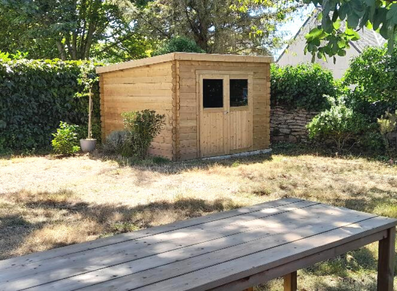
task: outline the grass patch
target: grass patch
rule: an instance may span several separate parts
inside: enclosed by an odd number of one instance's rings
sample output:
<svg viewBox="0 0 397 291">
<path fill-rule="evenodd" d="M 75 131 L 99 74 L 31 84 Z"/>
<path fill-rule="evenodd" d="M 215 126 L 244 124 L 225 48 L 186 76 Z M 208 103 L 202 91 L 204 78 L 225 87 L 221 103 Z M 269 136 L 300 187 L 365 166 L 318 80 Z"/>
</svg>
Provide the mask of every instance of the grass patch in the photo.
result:
<svg viewBox="0 0 397 291">
<path fill-rule="evenodd" d="M 7 157 L 0 160 L 0 259 L 6 258 L 150 227 L 286 197 L 294 197 L 312 200 L 372 213 L 397 218 L 397 167 L 379 161 L 355 157 L 334 157 L 311 154 L 304 148 L 277 148 L 273 156 L 265 155 L 216 161 L 195 161 L 175 163 L 155 158 L 142 163 L 124 160 L 109 159 L 94 155 L 79 155 L 72 157 L 55 159 L 51 156 Z M 365 248 L 313 266 L 299 272 L 299 285 L 302 290 L 376 290 L 376 278 L 377 244 L 372 244 Z M 258 287 L 257 290 L 282 290 L 282 280 L 274 280 Z"/>
</svg>

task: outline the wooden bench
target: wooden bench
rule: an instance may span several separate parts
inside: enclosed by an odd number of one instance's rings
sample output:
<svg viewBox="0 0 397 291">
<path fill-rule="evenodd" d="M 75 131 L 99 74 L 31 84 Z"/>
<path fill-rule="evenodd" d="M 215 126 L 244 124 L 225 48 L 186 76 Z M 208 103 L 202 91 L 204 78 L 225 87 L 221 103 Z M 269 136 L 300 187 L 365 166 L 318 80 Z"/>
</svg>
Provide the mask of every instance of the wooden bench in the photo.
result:
<svg viewBox="0 0 397 291">
<path fill-rule="evenodd" d="M 397 220 L 351 210 L 298 199 L 284 199 L 148 229 L 20 257 L 0 261 L 0 290 L 7 290 L 125 290 L 242 290 L 281 276 L 285 277 L 285 290 L 297 290 L 297 270 L 361 247 L 372 242 L 379 241 L 378 291 L 393 291 L 393 284 L 395 228 Z"/>
</svg>

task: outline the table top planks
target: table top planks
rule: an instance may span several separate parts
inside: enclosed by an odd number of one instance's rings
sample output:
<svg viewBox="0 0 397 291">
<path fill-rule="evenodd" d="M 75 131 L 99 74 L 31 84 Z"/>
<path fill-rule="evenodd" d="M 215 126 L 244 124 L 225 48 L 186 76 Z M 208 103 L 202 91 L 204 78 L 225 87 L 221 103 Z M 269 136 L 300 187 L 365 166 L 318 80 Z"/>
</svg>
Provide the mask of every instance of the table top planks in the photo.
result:
<svg viewBox="0 0 397 291">
<path fill-rule="evenodd" d="M 98 240 L 0 261 L 0 290 L 75 290 L 210 290 L 267 270 L 278 267 L 333 248 L 379 233 L 397 225 L 397 220 L 300 199 L 288 198 L 224 212 Z"/>
</svg>

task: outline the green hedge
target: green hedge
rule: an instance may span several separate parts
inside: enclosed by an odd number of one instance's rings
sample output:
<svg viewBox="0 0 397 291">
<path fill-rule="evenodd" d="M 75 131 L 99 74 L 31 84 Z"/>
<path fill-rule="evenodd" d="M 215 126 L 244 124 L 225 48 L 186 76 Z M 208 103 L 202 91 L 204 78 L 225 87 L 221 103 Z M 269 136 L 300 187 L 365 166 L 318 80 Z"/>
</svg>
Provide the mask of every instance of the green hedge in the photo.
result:
<svg viewBox="0 0 397 291">
<path fill-rule="evenodd" d="M 48 148 L 51 142 L 52 136 L 61 121 L 65 121 L 69 123 L 79 125 L 83 136 L 88 120 L 88 97 L 78 97 L 83 90 L 83 85 L 78 81 L 82 76 L 82 69 L 89 67 L 91 77 L 94 76 L 94 64 L 90 62 L 80 61 L 38 60 L 6 60 L 0 58 L 0 150 L 12 150 L 21 151 Z M 98 83 L 94 87 L 94 96 L 93 133 L 95 138 L 100 138 L 100 112 Z"/>
<path fill-rule="evenodd" d="M 271 103 L 273 106 L 278 105 L 292 109 L 300 108 L 312 111 L 320 111 L 329 108 L 329 104 L 326 95 L 333 97 L 337 96 L 337 89 L 332 74 L 329 70 L 324 69 L 318 64 L 302 64 L 295 66 L 290 66 L 280 67 L 276 65 L 271 65 Z"/>
<path fill-rule="evenodd" d="M 347 96 L 348 105 L 358 112 L 368 116 L 372 122 L 376 122 L 386 111 L 394 112 L 397 108 L 397 47 L 390 55 L 385 48 L 375 48 L 369 47 L 364 50 L 363 53 L 351 60 L 349 68 L 345 74 L 344 79 L 344 85 L 352 88 Z"/>
</svg>

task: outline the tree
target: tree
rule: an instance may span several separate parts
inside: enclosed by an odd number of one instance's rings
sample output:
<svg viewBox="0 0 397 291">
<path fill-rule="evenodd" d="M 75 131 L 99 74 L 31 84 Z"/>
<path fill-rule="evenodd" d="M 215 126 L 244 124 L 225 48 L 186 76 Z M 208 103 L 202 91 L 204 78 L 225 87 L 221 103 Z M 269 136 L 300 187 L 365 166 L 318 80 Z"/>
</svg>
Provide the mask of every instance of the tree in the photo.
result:
<svg viewBox="0 0 397 291">
<path fill-rule="evenodd" d="M 167 54 L 167 53 L 176 52 L 188 52 L 203 53 L 204 51 L 192 40 L 185 37 L 176 37 L 166 41 L 165 43 L 152 53 L 153 56 Z"/>
<path fill-rule="evenodd" d="M 321 18 L 321 24 L 317 27 L 312 29 L 306 37 L 307 41 L 306 50 L 319 58 L 324 58 L 325 55 L 332 56 L 338 55 L 343 56 L 346 54 L 346 50 L 350 47 L 348 42 L 358 40 L 359 36 L 356 30 L 365 29 L 371 29 L 379 31 L 382 36 L 388 40 L 388 53 L 392 52 L 394 45 L 397 40 L 397 2 L 393 0 L 303 0 L 307 3 L 312 3 L 316 6 L 321 6 L 320 16 Z M 344 21 L 345 25 L 341 25 Z"/>
<path fill-rule="evenodd" d="M 95 53 L 103 57 L 104 53 L 111 54 L 117 54 L 120 46 L 128 51 L 129 47 L 131 53 L 140 55 L 144 54 L 145 49 L 136 49 L 135 42 L 131 44 L 131 40 L 141 41 L 131 36 L 135 33 L 130 23 L 125 20 L 117 5 L 105 0 L 1 0 L 0 9 L 2 16 L 1 22 L 11 23 L 0 28 L 0 36 L 10 36 L 10 38 L 0 38 L 0 49 L 4 51 L 13 52 L 17 50 L 29 52 L 29 57 L 38 58 L 52 58 L 56 56 L 64 60 L 69 59 L 75 60 L 80 59 L 87 59 Z"/>
<path fill-rule="evenodd" d="M 136 19 L 136 25 L 140 32 L 155 42 L 159 42 L 164 39 L 171 39 L 178 36 L 183 36 L 193 39 L 201 49 L 209 53 L 267 54 L 273 48 L 279 47 L 282 42 L 282 37 L 277 31 L 277 25 L 289 19 L 289 14 L 296 10 L 302 3 L 286 0 L 277 1 L 271 0 L 261 3 L 255 1 L 227 0 L 153 0 L 139 5 L 131 3 L 123 9 L 131 19 Z"/>
<path fill-rule="evenodd" d="M 8 5 L 3 1 L 0 0 L 0 51 L 6 52 L 14 54 L 19 51 L 28 52 L 29 57 L 34 58 L 38 58 L 45 56 L 48 58 L 53 58 L 58 57 L 58 53 L 54 39 L 43 39 L 39 41 L 35 38 L 28 35 L 26 32 L 30 30 L 31 26 L 20 18 L 21 12 Z"/>
</svg>

